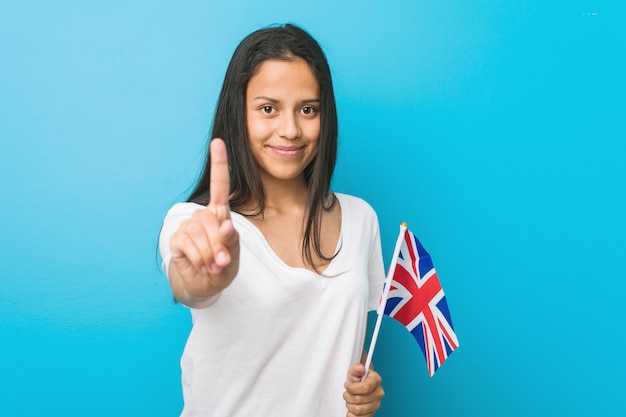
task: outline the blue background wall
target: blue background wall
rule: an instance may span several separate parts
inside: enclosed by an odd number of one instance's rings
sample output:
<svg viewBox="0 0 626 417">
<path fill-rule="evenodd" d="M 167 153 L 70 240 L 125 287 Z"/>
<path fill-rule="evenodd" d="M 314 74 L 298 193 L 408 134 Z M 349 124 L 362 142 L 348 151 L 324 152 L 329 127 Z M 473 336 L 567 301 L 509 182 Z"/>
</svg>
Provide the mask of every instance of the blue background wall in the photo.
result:
<svg viewBox="0 0 626 417">
<path fill-rule="evenodd" d="M 156 266 L 156 239 L 162 218 L 170 205 L 183 198 L 199 170 L 216 98 L 230 54 L 245 34 L 273 22 L 294 21 L 311 31 L 325 48 L 334 73 L 341 126 L 341 150 L 334 189 L 365 197 L 379 213 L 387 263 L 401 221 L 407 221 L 433 256 L 447 294 L 461 346 L 431 380 L 411 335 L 392 320 L 385 320 L 374 360 L 388 392 L 379 416 L 482 416 L 625 415 L 626 361 L 623 356 L 625 271 L 626 105 L 626 9 L 624 1 L 330 1 L 313 2 L 93 1 L 4 1 L 0 7 L 0 345 L 0 415 L 43 416 L 175 416 L 181 409 L 178 361 L 191 323 L 187 310 L 172 303 L 167 283 Z"/>
</svg>

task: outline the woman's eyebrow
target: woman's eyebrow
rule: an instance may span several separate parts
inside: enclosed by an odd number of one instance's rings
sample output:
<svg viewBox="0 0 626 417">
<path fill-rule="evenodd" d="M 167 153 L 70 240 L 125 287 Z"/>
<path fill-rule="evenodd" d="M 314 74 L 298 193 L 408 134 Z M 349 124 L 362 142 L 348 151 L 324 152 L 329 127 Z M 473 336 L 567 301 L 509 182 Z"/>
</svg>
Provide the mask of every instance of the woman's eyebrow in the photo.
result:
<svg viewBox="0 0 626 417">
<path fill-rule="evenodd" d="M 259 96 L 254 98 L 253 97 L 253 101 L 263 100 L 264 101 L 268 101 L 274 103 L 278 103 L 279 101 L 279 100 L 265 96 Z"/>
<path fill-rule="evenodd" d="M 266 96 L 259 96 L 252 99 L 254 101 L 262 100 L 263 101 L 267 101 L 273 103 L 278 103 L 281 101 L 280 100 Z M 313 103 L 319 103 L 322 101 L 318 98 L 312 98 L 310 99 L 305 99 L 300 101 L 300 103 L 304 104 Z"/>
</svg>

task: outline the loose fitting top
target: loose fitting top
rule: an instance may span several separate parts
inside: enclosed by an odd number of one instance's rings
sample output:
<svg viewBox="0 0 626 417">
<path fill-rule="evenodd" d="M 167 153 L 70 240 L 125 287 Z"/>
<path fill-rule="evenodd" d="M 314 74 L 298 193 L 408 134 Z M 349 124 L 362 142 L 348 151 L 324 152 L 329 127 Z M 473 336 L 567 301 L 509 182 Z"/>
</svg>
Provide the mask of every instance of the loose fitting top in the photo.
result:
<svg viewBox="0 0 626 417">
<path fill-rule="evenodd" d="M 240 236 L 240 264 L 238 274 L 213 305 L 203 309 L 191 309 L 193 325 L 181 361 L 184 402 L 182 417 L 239 417 L 281 415 L 306 416 L 345 416 L 346 408 L 342 395 L 349 365 L 360 361 L 363 348 L 368 310 L 376 310 L 384 279 L 384 272 L 377 216 L 371 207 L 359 198 L 336 193 L 341 209 L 342 221 L 336 256 L 321 275 L 303 268 L 291 267 L 284 263 L 272 249 L 259 229 L 242 215 L 231 211 L 233 223 Z M 161 232 L 160 245 L 164 268 L 168 268 L 171 257 L 168 240 L 182 222 L 204 206 L 193 203 L 178 203 L 168 212 Z"/>
</svg>

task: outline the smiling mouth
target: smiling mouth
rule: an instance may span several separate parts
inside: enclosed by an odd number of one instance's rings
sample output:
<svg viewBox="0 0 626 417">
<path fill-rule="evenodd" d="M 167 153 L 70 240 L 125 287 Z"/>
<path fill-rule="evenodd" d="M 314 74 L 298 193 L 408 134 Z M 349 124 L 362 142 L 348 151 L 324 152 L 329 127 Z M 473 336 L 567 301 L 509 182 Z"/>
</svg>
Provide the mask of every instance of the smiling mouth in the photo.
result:
<svg viewBox="0 0 626 417">
<path fill-rule="evenodd" d="M 304 148 L 303 146 L 298 147 L 278 146 L 269 146 L 270 149 L 275 153 L 281 156 L 295 156 L 302 152 Z"/>
</svg>

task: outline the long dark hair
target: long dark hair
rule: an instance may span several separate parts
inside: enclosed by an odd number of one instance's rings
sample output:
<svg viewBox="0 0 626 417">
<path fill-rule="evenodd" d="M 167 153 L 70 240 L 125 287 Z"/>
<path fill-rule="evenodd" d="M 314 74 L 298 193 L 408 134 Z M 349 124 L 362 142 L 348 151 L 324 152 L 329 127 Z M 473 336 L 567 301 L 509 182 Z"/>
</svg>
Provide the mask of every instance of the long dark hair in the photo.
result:
<svg viewBox="0 0 626 417">
<path fill-rule="evenodd" d="M 338 129 L 336 106 L 330 70 L 325 54 L 315 39 L 300 27 L 289 24 L 261 29 L 247 36 L 237 47 L 229 64 L 217 105 L 210 139 L 219 137 L 225 141 L 230 167 L 230 205 L 232 210 L 238 212 L 254 201 L 258 210 L 252 216 L 263 215 L 266 203 L 265 193 L 253 158 L 248 145 L 245 103 L 248 82 L 264 61 L 271 60 L 291 61 L 300 58 L 307 62 L 316 78 L 320 88 L 320 135 L 317 155 L 304 171 L 305 182 L 308 187 L 306 220 L 302 251 L 304 259 L 315 271 L 320 272 L 315 264 L 313 254 L 325 261 L 331 260 L 335 255 L 328 256 L 322 252 L 320 240 L 322 212 L 331 210 L 336 203 L 336 198 L 330 191 L 330 184 L 336 161 Z M 207 151 L 206 163 L 199 181 L 187 201 L 205 205 L 209 203 L 210 165 L 210 156 Z"/>
</svg>

